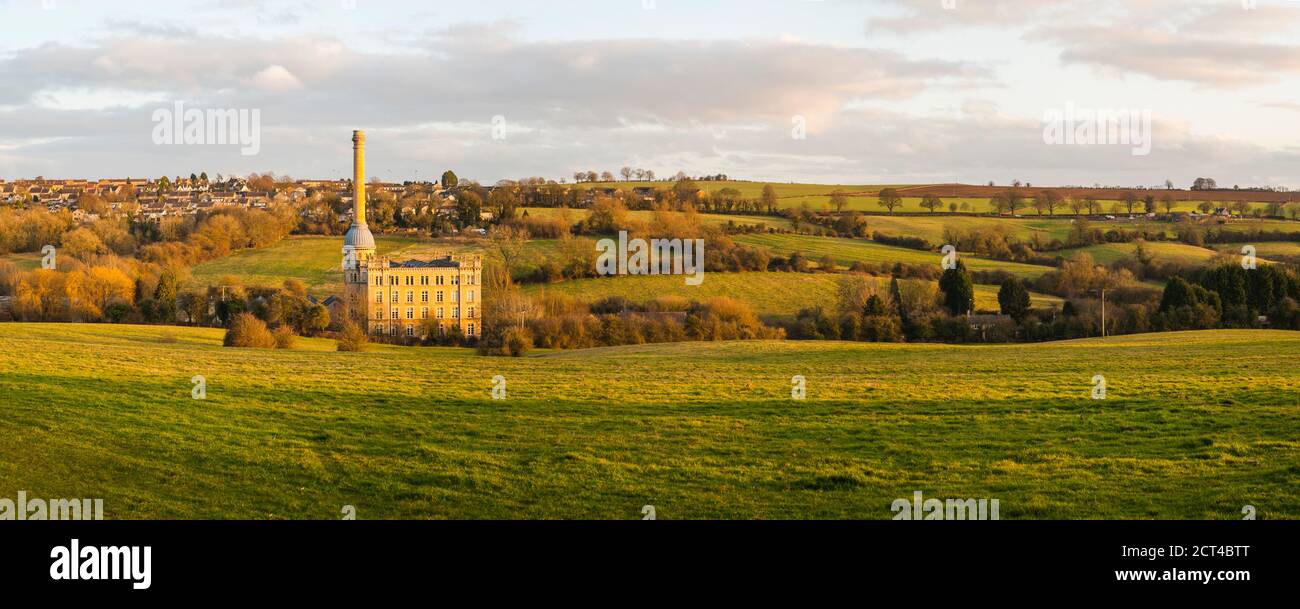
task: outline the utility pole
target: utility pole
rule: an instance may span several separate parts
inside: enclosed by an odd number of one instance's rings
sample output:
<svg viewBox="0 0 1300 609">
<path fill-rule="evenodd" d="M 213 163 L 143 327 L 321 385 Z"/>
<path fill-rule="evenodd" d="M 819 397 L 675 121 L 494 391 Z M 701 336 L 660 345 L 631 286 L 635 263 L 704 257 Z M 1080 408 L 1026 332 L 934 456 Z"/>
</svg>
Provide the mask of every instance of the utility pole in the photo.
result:
<svg viewBox="0 0 1300 609">
<path fill-rule="evenodd" d="M 1106 289 L 1102 287 L 1101 292 L 1101 306 L 1102 304 L 1101 320 L 1102 338 L 1106 337 L 1106 301 L 1105 299 Z"/>
</svg>

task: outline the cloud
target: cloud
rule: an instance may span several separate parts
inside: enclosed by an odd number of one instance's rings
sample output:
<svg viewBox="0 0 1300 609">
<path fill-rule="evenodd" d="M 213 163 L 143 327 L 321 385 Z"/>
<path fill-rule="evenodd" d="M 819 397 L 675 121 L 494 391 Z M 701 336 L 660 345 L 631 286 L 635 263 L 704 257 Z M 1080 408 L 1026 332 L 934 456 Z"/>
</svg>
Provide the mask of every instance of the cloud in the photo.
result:
<svg viewBox="0 0 1300 609">
<path fill-rule="evenodd" d="M 252 83 L 258 87 L 270 91 L 276 91 L 281 92 L 302 89 L 303 85 L 293 74 L 281 65 L 276 64 L 269 66 L 255 74 L 252 78 Z"/>
</svg>

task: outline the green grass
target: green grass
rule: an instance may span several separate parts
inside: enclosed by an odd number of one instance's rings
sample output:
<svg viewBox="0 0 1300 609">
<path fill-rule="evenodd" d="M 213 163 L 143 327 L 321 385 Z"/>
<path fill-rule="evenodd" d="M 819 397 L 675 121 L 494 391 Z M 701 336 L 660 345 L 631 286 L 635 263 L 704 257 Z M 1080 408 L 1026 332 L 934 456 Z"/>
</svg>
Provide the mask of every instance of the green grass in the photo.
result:
<svg viewBox="0 0 1300 609">
<path fill-rule="evenodd" d="M 0 260 L 11 262 L 19 269 L 23 271 L 30 271 L 40 268 L 42 256 L 38 251 L 34 253 L 13 253 L 4 255 L 0 255 Z"/>
<path fill-rule="evenodd" d="M 1197 265 L 1204 264 L 1215 258 L 1216 254 L 1214 250 L 1176 242 L 1148 242 L 1144 245 L 1156 262 L 1173 262 L 1189 265 Z M 1109 264 L 1135 254 L 1137 243 L 1107 243 L 1087 247 L 1066 249 L 1055 252 L 1056 256 L 1067 258 L 1079 252 L 1089 253 L 1097 263 Z"/>
<path fill-rule="evenodd" d="M 848 275 L 826 273 L 748 272 L 744 273 L 706 273 L 704 282 L 698 286 L 685 285 L 682 276 L 620 276 L 566 281 L 544 285 L 532 284 L 525 286 L 525 291 L 534 295 L 542 292 L 563 294 L 591 302 L 613 296 L 621 296 L 635 302 L 646 302 L 662 296 L 677 296 L 701 302 L 717 296 L 725 296 L 744 302 L 757 314 L 769 321 L 782 321 L 794 318 L 801 309 L 819 306 L 832 310 L 836 307 L 838 285 Z M 995 311 L 999 309 L 996 286 L 975 285 L 975 306 L 979 311 Z M 1062 298 L 1031 292 L 1032 305 L 1039 307 L 1063 304 Z M 888 278 L 872 278 L 882 291 L 888 288 Z"/>
<path fill-rule="evenodd" d="M 735 214 L 711 214 L 703 213 L 698 216 L 703 225 L 724 225 L 730 223 L 740 226 L 751 225 L 763 225 L 767 227 L 781 229 L 792 229 L 791 221 L 782 217 L 772 216 Z M 566 213 L 572 223 L 587 218 L 590 212 L 586 209 L 550 208 L 524 207 L 531 217 L 548 218 L 559 217 Z M 652 218 L 654 212 L 646 210 L 632 210 L 628 212 L 633 219 L 643 222 L 649 222 Z"/>
<path fill-rule="evenodd" d="M 814 261 L 828 255 L 842 265 L 849 265 L 856 261 L 874 264 L 900 262 L 912 264 L 940 264 L 942 256 L 937 252 L 930 252 L 881 244 L 865 240 L 786 234 L 751 234 L 735 236 L 735 240 L 740 243 L 764 247 L 775 254 L 786 256 L 794 252 L 798 252 Z M 962 258 L 970 271 L 1002 270 L 1022 278 L 1035 278 L 1052 269 L 1044 266 L 984 259 L 965 254 Z"/>
<path fill-rule="evenodd" d="M 322 296 L 342 293 L 341 259 L 342 236 L 294 236 L 266 248 L 243 250 L 222 258 L 202 263 L 194 267 L 185 287 L 193 289 L 219 284 L 223 276 L 234 276 L 246 286 L 280 286 L 286 279 L 293 278 L 303 281 L 313 295 Z M 377 254 L 398 259 L 427 258 L 450 251 L 460 252 L 473 251 L 493 255 L 484 249 L 485 241 L 481 239 L 448 239 L 423 241 L 407 237 L 376 236 Z M 528 243 L 524 254 L 537 260 L 554 249 L 554 240 L 538 240 Z"/>
<path fill-rule="evenodd" d="M 1300 242 L 1262 242 L 1260 243 L 1252 243 L 1216 244 L 1212 246 L 1215 250 L 1237 256 L 1241 254 L 1242 247 L 1246 245 L 1252 245 L 1256 247 L 1256 255 L 1265 258 L 1300 258 Z"/>
<path fill-rule="evenodd" d="M 0 330 L 0 496 L 103 497 L 107 518 L 339 519 L 342 505 L 355 505 L 359 518 L 639 518 L 641 505 L 654 504 L 659 518 L 890 518 L 889 502 L 921 489 L 928 497 L 999 498 L 1002 518 L 1240 518 L 1241 505 L 1255 505 L 1261 518 L 1300 518 L 1300 425 L 1295 418 L 1300 372 L 1284 354 L 1300 351 L 1300 334 L 1280 331 L 1209 331 L 1007 346 L 891 345 L 827 342 L 688 343 L 605 348 L 518 358 L 482 358 L 460 349 L 382 347 L 367 353 L 334 353 L 328 340 L 304 340 L 299 351 L 222 349 L 219 330 L 93 325 L 2 324 Z M 790 400 L 790 377 L 807 376 L 808 400 Z M 1092 375 L 1107 376 L 1107 400 L 1089 400 Z M 508 401 L 489 399 L 493 375 L 508 379 Z M 193 375 L 207 377 L 207 400 L 190 399 Z M 173 344 L 158 341 L 164 331 L 179 337 Z"/>
<path fill-rule="evenodd" d="M 279 286 L 288 278 L 300 279 L 317 295 L 342 292 L 341 264 L 342 260 L 342 236 L 302 236 L 288 238 L 270 247 L 240 251 L 218 259 L 202 263 L 194 267 L 187 285 L 190 289 L 219 285 L 223 276 L 234 276 L 247 286 Z M 381 255 L 393 253 L 416 243 L 415 239 L 386 237 L 377 237 L 376 244 Z"/>
</svg>

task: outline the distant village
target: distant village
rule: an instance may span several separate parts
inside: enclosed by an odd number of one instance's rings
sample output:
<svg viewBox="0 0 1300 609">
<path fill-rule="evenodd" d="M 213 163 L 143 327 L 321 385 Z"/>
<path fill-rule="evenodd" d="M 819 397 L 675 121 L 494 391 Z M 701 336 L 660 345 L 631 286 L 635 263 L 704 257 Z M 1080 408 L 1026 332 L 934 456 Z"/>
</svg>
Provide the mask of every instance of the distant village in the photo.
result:
<svg viewBox="0 0 1300 609">
<path fill-rule="evenodd" d="M 300 180 L 285 184 L 266 179 L 269 184 L 258 184 L 261 178 L 229 177 L 209 181 L 205 175 L 174 179 L 120 178 L 95 180 L 63 179 L 0 180 L 0 204 L 42 206 L 52 212 L 70 211 L 77 220 L 94 221 L 104 211 L 132 211 L 152 219 L 188 215 L 225 208 L 265 209 L 278 202 L 292 203 L 318 195 L 336 194 L 344 204 L 352 205 L 351 180 Z M 450 210 L 454 208 L 454 188 L 444 188 L 437 182 L 414 184 L 419 188 L 432 191 L 434 202 Z M 372 192 L 404 193 L 412 184 L 372 182 L 366 186 Z M 84 204 L 93 195 L 95 204 Z"/>
</svg>

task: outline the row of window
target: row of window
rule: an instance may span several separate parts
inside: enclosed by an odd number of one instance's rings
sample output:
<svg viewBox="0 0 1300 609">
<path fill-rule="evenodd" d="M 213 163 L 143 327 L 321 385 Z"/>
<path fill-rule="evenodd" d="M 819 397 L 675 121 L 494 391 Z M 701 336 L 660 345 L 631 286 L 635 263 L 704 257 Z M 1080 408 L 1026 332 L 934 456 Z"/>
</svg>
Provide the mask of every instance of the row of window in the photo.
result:
<svg viewBox="0 0 1300 609">
<path fill-rule="evenodd" d="M 415 337 L 415 326 L 410 324 L 404 325 L 404 334 L 408 337 Z M 402 326 L 399 324 L 392 324 L 389 328 L 389 333 L 394 336 L 397 336 Z M 383 323 L 375 324 L 373 331 L 377 334 L 383 334 L 385 330 Z M 475 325 L 471 323 L 467 325 L 466 335 L 470 336 L 475 336 Z M 445 326 L 438 326 L 438 333 L 443 336 L 446 332 Z"/>
<path fill-rule="evenodd" d="M 429 319 L 429 307 L 420 307 L 419 319 Z M 415 319 L 415 310 L 412 306 L 405 309 L 405 319 Z M 458 306 L 451 308 L 451 317 L 454 319 L 460 317 L 460 310 Z M 391 319 L 395 320 L 399 319 L 400 310 L 394 307 L 390 312 Z M 472 319 L 476 317 L 475 307 L 467 307 L 467 318 Z M 444 319 L 444 309 L 440 307 L 435 310 L 436 319 Z M 384 319 L 384 310 L 377 310 L 375 319 L 380 320 Z"/>
<path fill-rule="evenodd" d="M 429 302 L 429 291 L 420 291 L 420 302 L 425 303 Z M 406 295 L 405 302 L 410 303 L 414 303 L 414 291 L 407 290 Z M 381 305 L 384 301 L 383 292 L 375 292 L 375 302 Z M 471 290 L 466 292 L 466 302 L 472 302 L 475 300 L 475 292 Z M 460 291 L 451 291 L 451 302 L 459 302 Z M 394 290 L 391 294 L 391 302 L 396 304 L 399 300 L 399 292 Z M 444 291 L 436 291 L 436 302 L 444 302 Z"/>
<path fill-rule="evenodd" d="M 395 275 L 389 275 L 388 285 L 394 286 L 401 285 L 414 286 L 416 277 L 412 275 L 402 277 Z M 446 285 L 445 281 L 448 277 L 444 275 L 435 275 L 433 285 Z M 419 285 L 425 286 L 430 285 L 430 277 L 422 274 L 419 278 Z M 474 275 L 466 275 L 464 283 L 467 285 L 475 285 L 476 281 Z M 384 275 L 375 275 L 375 285 L 380 286 L 384 285 Z M 450 285 L 460 285 L 460 278 L 458 275 L 449 276 L 451 280 Z"/>
</svg>

